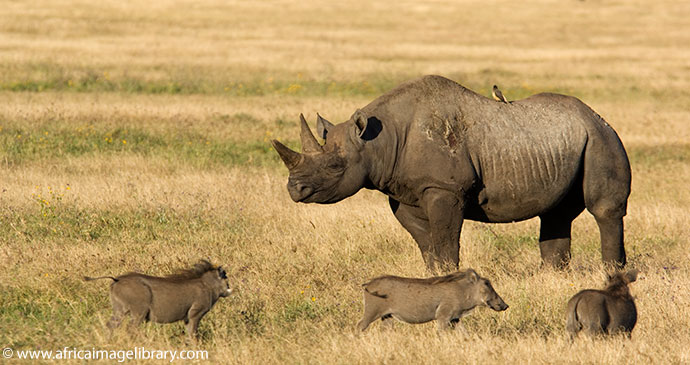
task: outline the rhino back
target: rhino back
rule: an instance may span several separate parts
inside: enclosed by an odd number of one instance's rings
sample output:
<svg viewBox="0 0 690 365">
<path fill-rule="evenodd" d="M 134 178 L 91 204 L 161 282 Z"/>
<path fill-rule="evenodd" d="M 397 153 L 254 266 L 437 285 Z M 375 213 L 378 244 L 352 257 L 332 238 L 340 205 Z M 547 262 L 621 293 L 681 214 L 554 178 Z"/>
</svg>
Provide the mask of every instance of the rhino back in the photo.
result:
<svg viewBox="0 0 690 365">
<path fill-rule="evenodd" d="M 499 222 L 526 219 L 547 211 L 553 207 L 562 199 L 581 176 L 582 158 L 588 138 L 587 123 L 579 109 L 581 102 L 573 98 L 551 94 L 542 94 L 510 104 L 489 102 L 467 111 L 465 117 L 467 127 L 466 144 L 479 181 L 478 204 L 490 220 Z"/>
</svg>

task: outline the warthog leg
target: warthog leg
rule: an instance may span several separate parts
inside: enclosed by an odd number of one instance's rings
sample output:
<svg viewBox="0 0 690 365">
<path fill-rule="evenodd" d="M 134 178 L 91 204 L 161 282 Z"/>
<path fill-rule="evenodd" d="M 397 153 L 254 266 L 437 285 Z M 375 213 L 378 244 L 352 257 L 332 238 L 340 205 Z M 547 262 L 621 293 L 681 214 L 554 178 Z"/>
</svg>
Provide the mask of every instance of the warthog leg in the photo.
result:
<svg viewBox="0 0 690 365">
<path fill-rule="evenodd" d="M 361 319 L 357 325 L 358 330 L 362 332 L 365 331 L 372 322 L 380 318 L 383 320 L 386 319 L 387 322 L 390 322 L 390 313 L 381 312 L 381 308 L 385 307 L 385 301 L 380 298 L 371 295 L 365 292 L 364 297 L 364 311 L 363 315 Z"/>
<path fill-rule="evenodd" d="M 197 332 L 199 323 L 202 317 L 207 313 L 210 308 L 210 305 L 197 305 L 195 304 L 189 309 L 187 317 L 189 322 L 186 324 L 186 328 L 187 334 L 190 339 L 195 339 Z"/>
<path fill-rule="evenodd" d="M 452 328 L 453 324 L 452 322 L 453 318 L 453 307 L 446 305 L 440 304 L 436 311 L 435 316 L 437 323 L 437 328 L 439 332 Z"/>
<path fill-rule="evenodd" d="M 128 312 L 125 306 L 115 297 L 111 297 L 111 301 L 113 310 L 113 314 L 111 318 L 107 324 L 107 328 L 114 329 L 119 327 L 123 318 Z"/>
<path fill-rule="evenodd" d="M 393 328 L 393 325 L 394 323 L 392 314 L 388 314 L 383 316 L 382 315 L 381 320 L 382 328 L 389 330 Z"/>
</svg>

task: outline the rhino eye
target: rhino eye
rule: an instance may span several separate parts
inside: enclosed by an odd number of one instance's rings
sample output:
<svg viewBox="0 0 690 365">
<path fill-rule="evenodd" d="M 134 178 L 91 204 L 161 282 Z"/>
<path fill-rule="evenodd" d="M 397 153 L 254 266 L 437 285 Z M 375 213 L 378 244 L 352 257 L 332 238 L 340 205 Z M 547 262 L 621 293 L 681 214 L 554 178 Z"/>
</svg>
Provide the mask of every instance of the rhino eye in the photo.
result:
<svg viewBox="0 0 690 365">
<path fill-rule="evenodd" d="M 327 164 L 327 168 L 335 170 L 341 169 L 345 166 L 344 165 L 341 161 L 337 160 L 333 161 L 331 161 Z"/>
</svg>

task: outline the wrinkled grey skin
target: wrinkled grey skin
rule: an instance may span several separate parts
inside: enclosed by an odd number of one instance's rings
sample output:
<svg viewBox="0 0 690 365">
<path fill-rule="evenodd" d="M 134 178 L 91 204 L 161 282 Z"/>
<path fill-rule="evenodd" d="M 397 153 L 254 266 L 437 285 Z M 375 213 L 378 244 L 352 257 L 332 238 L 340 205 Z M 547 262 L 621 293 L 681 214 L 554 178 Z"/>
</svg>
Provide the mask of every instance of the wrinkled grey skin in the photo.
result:
<svg viewBox="0 0 690 365">
<path fill-rule="evenodd" d="M 348 121 L 335 125 L 318 116 L 317 133 L 326 143 L 320 146 L 303 118 L 301 124 L 302 153 L 295 152 L 273 139 L 273 145 L 289 169 L 288 191 L 293 201 L 307 203 L 335 203 L 354 194 L 362 188 L 375 189 L 387 194 L 393 214 L 415 239 L 429 270 L 457 268 L 461 227 L 464 219 L 497 223 L 520 221 L 539 216 L 541 220 L 540 248 L 543 261 L 557 267 L 565 266 L 570 260 L 571 223 L 586 207 L 594 216 L 601 232 L 602 260 L 623 266 L 626 260 L 623 242 L 623 223 L 630 191 L 631 173 L 627 155 L 615 131 L 594 111 L 575 97 L 544 93 L 508 103 L 493 100 L 477 94 L 448 79 L 438 76 L 426 76 L 403 84 L 376 99 L 353 115 Z"/>
<path fill-rule="evenodd" d="M 624 333 L 629 337 L 636 323 L 637 313 L 635 304 L 628 287 L 629 283 L 636 281 L 638 273 L 637 269 L 623 273 L 617 273 L 609 277 L 606 288 L 602 290 L 583 290 L 570 299 L 567 306 L 567 314 L 566 329 L 570 334 L 572 340 L 581 330 L 591 336 Z"/>
<path fill-rule="evenodd" d="M 488 280 L 480 277 L 473 269 L 462 272 L 458 272 L 444 276 L 424 279 L 407 278 L 394 276 L 384 276 L 373 279 L 363 285 L 364 291 L 364 314 L 357 326 L 360 331 L 364 331 L 372 322 L 380 318 L 383 322 L 392 317 L 403 322 L 417 324 L 436 320 L 438 329 L 443 330 L 452 327 L 457 323 L 459 328 L 464 329 L 459 320 L 470 313 L 476 306 L 486 306 L 496 311 L 504 311 L 509 307 L 495 291 Z"/>
<path fill-rule="evenodd" d="M 84 277 L 87 281 L 109 278 L 113 280 L 110 289 L 111 302 L 113 309 L 113 315 L 108 324 L 111 329 L 119 327 L 123 318 L 127 315 L 132 315 L 132 324 L 136 326 L 145 321 L 151 321 L 159 323 L 185 322 L 187 334 L 190 339 L 195 338 L 200 320 L 213 306 L 218 298 L 230 295 L 231 291 L 229 287 L 225 271 L 220 267 L 215 267 L 207 261 L 203 261 L 194 268 L 179 275 L 173 275 L 166 277 L 158 277 L 137 273 L 129 273 L 116 277 L 105 276 L 96 278 Z"/>
</svg>

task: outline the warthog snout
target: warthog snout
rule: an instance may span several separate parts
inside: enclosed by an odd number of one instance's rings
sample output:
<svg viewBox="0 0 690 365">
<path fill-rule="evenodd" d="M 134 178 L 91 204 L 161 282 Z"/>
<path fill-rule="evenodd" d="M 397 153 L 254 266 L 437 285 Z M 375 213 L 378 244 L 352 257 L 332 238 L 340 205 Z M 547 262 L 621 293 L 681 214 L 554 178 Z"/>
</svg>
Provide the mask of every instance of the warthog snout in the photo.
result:
<svg viewBox="0 0 690 365">
<path fill-rule="evenodd" d="M 487 302 L 488 306 L 492 309 L 496 311 L 504 311 L 510 307 L 504 302 L 500 296 L 498 296 L 493 300 L 491 300 Z"/>
<path fill-rule="evenodd" d="M 221 297 L 227 297 L 231 294 L 233 290 L 232 289 L 228 287 L 225 291 L 220 294 Z"/>
<path fill-rule="evenodd" d="M 509 307 L 493 288 L 489 280 L 482 278 L 474 285 L 475 291 L 475 298 L 482 301 L 488 307 L 495 311 L 504 311 Z"/>
</svg>

